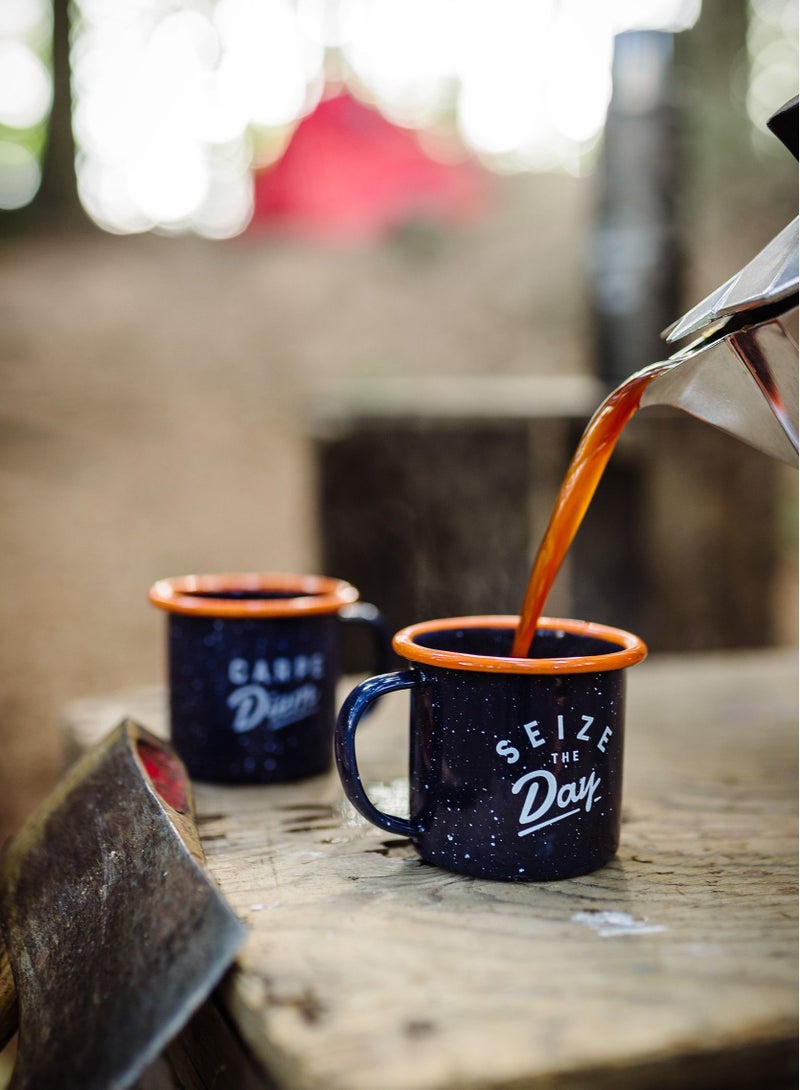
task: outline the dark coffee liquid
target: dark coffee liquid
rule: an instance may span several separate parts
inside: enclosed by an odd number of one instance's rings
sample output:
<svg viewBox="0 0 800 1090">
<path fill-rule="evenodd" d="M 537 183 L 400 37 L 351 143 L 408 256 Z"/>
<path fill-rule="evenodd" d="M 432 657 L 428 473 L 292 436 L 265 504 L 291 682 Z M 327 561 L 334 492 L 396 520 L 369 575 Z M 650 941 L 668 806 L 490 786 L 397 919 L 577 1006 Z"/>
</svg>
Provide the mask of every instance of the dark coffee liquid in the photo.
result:
<svg viewBox="0 0 800 1090">
<path fill-rule="evenodd" d="M 591 418 L 570 464 L 558 495 L 545 533 L 532 568 L 511 652 L 513 657 L 526 657 L 545 603 L 562 563 L 586 512 L 608 461 L 623 429 L 639 407 L 642 394 L 651 381 L 676 365 L 674 361 L 655 364 L 636 373 L 610 394 Z"/>
<path fill-rule="evenodd" d="M 237 601 L 245 601 L 286 600 L 301 597 L 313 597 L 300 591 L 246 590 L 227 589 L 217 591 L 185 591 L 186 596 L 194 598 Z"/>
</svg>

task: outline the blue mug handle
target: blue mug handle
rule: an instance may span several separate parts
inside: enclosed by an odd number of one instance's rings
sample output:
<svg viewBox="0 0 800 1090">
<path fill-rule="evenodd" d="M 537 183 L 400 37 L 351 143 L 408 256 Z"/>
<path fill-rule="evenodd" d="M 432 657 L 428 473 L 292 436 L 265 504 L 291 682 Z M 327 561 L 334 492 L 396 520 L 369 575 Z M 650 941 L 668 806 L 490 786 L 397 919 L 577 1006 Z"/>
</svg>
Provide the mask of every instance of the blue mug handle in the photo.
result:
<svg viewBox="0 0 800 1090">
<path fill-rule="evenodd" d="M 342 607 L 338 612 L 338 616 L 343 623 L 350 625 L 362 625 L 368 628 L 371 634 L 375 653 L 375 666 L 370 672 L 381 673 L 390 669 L 392 649 L 389 634 L 383 616 L 374 604 L 358 601 Z"/>
<path fill-rule="evenodd" d="M 416 670 L 408 669 L 372 677 L 361 683 L 351 692 L 343 704 L 338 717 L 335 735 L 335 756 L 339 775 L 347 797 L 356 809 L 370 822 L 389 833 L 412 837 L 418 831 L 409 820 L 387 814 L 377 809 L 369 799 L 362 783 L 357 763 L 355 747 L 355 734 L 360 721 L 375 700 L 390 692 L 413 688 L 420 683 L 420 676 Z"/>
</svg>

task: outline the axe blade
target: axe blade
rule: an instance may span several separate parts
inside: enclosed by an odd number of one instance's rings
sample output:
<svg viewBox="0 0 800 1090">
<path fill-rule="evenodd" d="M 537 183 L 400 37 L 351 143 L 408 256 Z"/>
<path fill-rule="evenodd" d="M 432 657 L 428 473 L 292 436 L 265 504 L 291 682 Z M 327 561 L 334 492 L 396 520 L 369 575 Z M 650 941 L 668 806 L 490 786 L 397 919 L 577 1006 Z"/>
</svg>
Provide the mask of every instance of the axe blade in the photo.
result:
<svg viewBox="0 0 800 1090">
<path fill-rule="evenodd" d="M 74 764 L 9 846 L 0 867 L 0 922 L 16 987 L 19 1015 L 18 1054 L 11 1085 L 14 1090 L 126 1090 L 161 1052 L 218 983 L 245 938 L 245 929 L 201 866 L 202 854 L 195 829 L 191 790 L 184 767 L 170 746 L 128 719 Z"/>
</svg>

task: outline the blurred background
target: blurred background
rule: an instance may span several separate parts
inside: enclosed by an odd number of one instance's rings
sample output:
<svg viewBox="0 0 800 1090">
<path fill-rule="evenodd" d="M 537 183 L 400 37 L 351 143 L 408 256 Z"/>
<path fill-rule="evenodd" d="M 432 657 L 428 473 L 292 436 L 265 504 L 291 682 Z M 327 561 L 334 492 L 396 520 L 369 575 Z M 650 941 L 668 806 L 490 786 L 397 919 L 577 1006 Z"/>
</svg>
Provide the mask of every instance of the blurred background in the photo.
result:
<svg viewBox="0 0 800 1090">
<path fill-rule="evenodd" d="M 398 378 L 505 381 L 520 376 L 596 379 L 600 391 L 662 355 L 658 331 L 738 270 L 797 213 L 797 165 L 764 123 L 797 89 L 798 0 L 195 0 L 4 0 L 0 8 L 0 536 L 3 562 L 0 601 L 0 838 L 12 832 L 56 778 L 62 763 L 59 717 L 68 700 L 164 680 L 163 617 L 146 604 L 146 588 L 158 577 L 202 570 L 318 570 L 325 564 L 313 409 L 324 392 Z M 769 626 L 753 642 L 796 643 L 796 475 L 770 467 L 780 490 L 774 521 L 766 529 L 777 563 Z"/>
</svg>

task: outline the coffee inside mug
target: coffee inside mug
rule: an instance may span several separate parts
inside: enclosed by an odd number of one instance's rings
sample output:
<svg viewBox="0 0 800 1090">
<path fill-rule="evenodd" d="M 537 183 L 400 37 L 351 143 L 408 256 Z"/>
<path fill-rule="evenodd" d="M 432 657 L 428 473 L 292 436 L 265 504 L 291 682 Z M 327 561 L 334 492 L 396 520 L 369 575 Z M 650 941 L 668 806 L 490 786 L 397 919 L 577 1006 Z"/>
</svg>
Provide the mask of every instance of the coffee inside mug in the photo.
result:
<svg viewBox="0 0 800 1090">
<path fill-rule="evenodd" d="M 454 630 L 436 630 L 414 637 L 414 642 L 420 647 L 480 657 L 496 657 L 509 658 L 515 630 L 490 627 L 476 628 Z M 529 659 L 540 659 L 579 658 L 612 654 L 620 650 L 620 645 L 607 639 L 587 637 L 560 629 L 555 631 L 539 629 L 531 645 Z"/>
<path fill-rule="evenodd" d="M 188 597 L 204 599 L 217 599 L 237 601 L 246 600 L 262 601 L 291 599 L 298 596 L 292 591 L 265 590 L 261 591 L 253 590 L 232 590 L 206 591 L 199 590 L 187 592 Z"/>
</svg>

